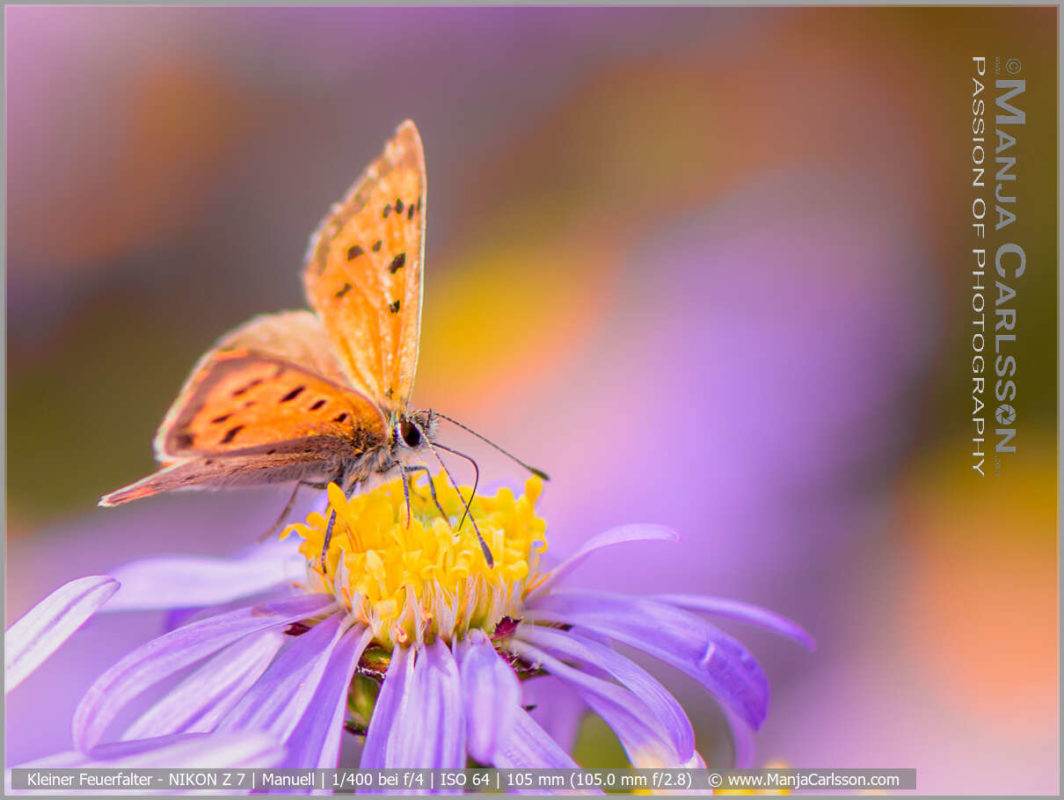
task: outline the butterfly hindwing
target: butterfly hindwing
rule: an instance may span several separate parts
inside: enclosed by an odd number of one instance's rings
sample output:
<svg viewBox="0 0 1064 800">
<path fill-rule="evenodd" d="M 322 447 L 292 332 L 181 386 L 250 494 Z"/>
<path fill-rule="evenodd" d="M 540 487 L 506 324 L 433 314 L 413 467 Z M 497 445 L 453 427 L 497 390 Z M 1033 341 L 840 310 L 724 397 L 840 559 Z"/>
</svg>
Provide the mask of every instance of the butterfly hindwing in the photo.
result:
<svg viewBox="0 0 1064 800">
<path fill-rule="evenodd" d="M 223 337 L 215 344 L 215 349 L 239 348 L 243 347 L 261 354 L 275 356 L 292 362 L 341 386 L 348 385 L 346 374 L 333 353 L 331 343 L 320 319 L 313 311 L 300 310 L 258 315 Z"/>
<path fill-rule="evenodd" d="M 336 479 L 329 463 L 318 459 L 307 459 L 306 447 L 314 447 L 315 443 L 311 439 L 300 442 L 292 441 L 281 444 L 277 452 L 271 455 L 260 453 L 245 455 L 231 455 L 224 458 L 189 458 L 175 461 L 144 478 L 104 496 L 99 503 L 104 506 L 114 506 L 168 491 L 187 489 L 218 489 L 236 486 L 253 486 L 292 480 L 322 481 Z M 299 447 L 296 452 L 287 452 L 294 447 Z"/>
<path fill-rule="evenodd" d="M 386 412 L 405 408 L 411 394 L 418 355 L 425 217 L 425 177 L 422 145 L 414 124 L 408 121 L 402 124 L 379 158 L 373 162 L 340 203 L 335 205 L 311 240 L 304 277 L 308 300 L 320 317 L 339 360 L 355 386 Z"/>
</svg>

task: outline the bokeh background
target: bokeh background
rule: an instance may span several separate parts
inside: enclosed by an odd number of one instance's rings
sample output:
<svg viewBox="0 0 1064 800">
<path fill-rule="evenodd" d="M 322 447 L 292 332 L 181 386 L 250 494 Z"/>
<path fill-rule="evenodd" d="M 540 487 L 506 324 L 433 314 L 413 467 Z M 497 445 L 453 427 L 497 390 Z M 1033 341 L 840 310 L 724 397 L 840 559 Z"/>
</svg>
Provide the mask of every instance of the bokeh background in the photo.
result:
<svg viewBox="0 0 1064 800">
<path fill-rule="evenodd" d="M 7 146 L 7 623 L 65 580 L 158 551 L 225 553 L 246 545 L 276 517 L 286 490 L 174 495 L 110 511 L 95 508 L 97 497 L 150 471 L 152 433 L 197 356 L 228 328 L 261 311 L 304 306 L 298 275 L 308 234 L 404 117 L 416 119 L 425 142 L 430 187 L 424 322 L 416 401 L 461 419 L 552 474 L 543 505 L 559 555 L 612 523 L 649 520 L 675 526 L 684 542 L 610 552 L 578 573 L 585 585 L 720 594 L 758 603 L 800 620 L 819 640 L 815 654 L 735 627 L 765 664 L 775 695 L 758 741 L 758 761 L 813 767 L 917 767 L 920 790 L 951 794 L 1058 791 L 1056 456 L 1056 9 L 901 9 L 6 8 Z M 1029 266 L 1019 285 L 1019 449 L 996 478 L 970 472 L 970 107 L 972 55 L 1021 57 L 1027 84 L 1019 166 L 1019 224 Z M 8 764 L 69 747 L 69 717 L 77 698 L 108 664 L 158 629 L 156 616 L 99 618 L 8 700 Z M 719 714 L 691 682 L 661 674 L 689 706 L 706 759 L 724 764 L 730 755 Z M 587 765 L 615 764 L 621 752 L 605 728 L 589 722 L 577 745 Z M 521 481 L 519 470 L 466 437 L 455 435 L 494 480 Z"/>
</svg>

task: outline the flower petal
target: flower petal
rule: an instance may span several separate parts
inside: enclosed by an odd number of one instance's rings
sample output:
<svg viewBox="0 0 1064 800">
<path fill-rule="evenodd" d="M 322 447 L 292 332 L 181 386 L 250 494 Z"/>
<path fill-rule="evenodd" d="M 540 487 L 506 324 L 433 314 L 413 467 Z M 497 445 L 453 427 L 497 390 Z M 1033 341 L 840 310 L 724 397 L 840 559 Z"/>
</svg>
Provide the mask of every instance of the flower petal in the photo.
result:
<svg viewBox="0 0 1064 800">
<path fill-rule="evenodd" d="M 239 598 L 230 602 L 214 605 L 173 608 L 163 611 L 163 619 L 160 629 L 165 633 L 184 626 L 193 621 L 204 619 L 260 603 L 279 600 L 307 593 L 294 584 L 281 587 L 274 587 L 267 591 L 252 596 Z M 110 609 L 106 606 L 105 611 Z"/>
<path fill-rule="evenodd" d="M 575 744 L 581 721 L 587 710 L 586 705 L 576 691 L 564 681 L 548 674 L 544 674 L 522 681 L 522 706 L 527 709 L 533 720 L 566 752 L 570 752 Z"/>
<path fill-rule="evenodd" d="M 694 751 L 694 734 L 689 718 L 673 695 L 644 669 L 608 646 L 580 636 L 572 631 L 566 632 L 553 628 L 529 625 L 521 625 L 517 633 L 519 638 L 568 661 L 574 660 L 590 667 L 605 670 L 637 697 L 657 719 L 668 734 L 680 762 L 688 761 Z"/>
<path fill-rule="evenodd" d="M 578 768 L 579 766 L 533 719 L 525 710 L 519 708 L 514 717 L 514 723 L 504 742 L 495 748 L 493 763 L 497 768 Z"/>
<path fill-rule="evenodd" d="M 505 738 L 512 727 L 515 714 L 520 709 L 521 691 L 518 679 L 512 669 L 499 655 L 481 631 L 475 631 L 468 639 L 468 644 L 461 656 L 460 667 L 462 690 L 464 697 L 469 753 L 479 763 L 491 765 L 496 748 Z"/>
<path fill-rule="evenodd" d="M 371 631 L 361 627 L 352 627 L 345 632 L 329 661 L 322 679 L 304 714 L 288 738 L 289 751 L 283 766 L 302 768 L 336 768 L 339 760 L 344 718 L 351 679 L 362 653 L 372 637 Z"/>
<path fill-rule="evenodd" d="M 550 571 L 549 577 L 533 591 L 533 595 L 540 595 L 551 588 L 583 563 L 591 554 L 600 549 L 619 544 L 642 541 L 678 541 L 679 535 L 671 529 L 664 526 L 653 524 L 627 524 L 612 528 L 587 540 L 581 549 Z"/>
<path fill-rule="evenodd" d="M 432 643 L 416 649 L 413 670 L 392 724 L 385 755 L 385 767 L 420 768 L 463 768 L 466 762 L 466 723 L 462 701 L 462 690 L 458 667 L 450 650 L 440 638 Z"/>
<path fill-rule="evenodd" d="M 755 746 L 752 730 L 742 719 L 727 708 L 722 708 L 723 712 L 726 719 L 731 736 L 733 748 L 733 769 L 743 769 L 753 767 Z"/>
<path fill-rule="evenodd" d="M 360 761 L 360 768 L 383 768 L 391 765 L 387 762 L 388 754 L 388 744 L 394 727 L 400 724 L 399 711 L 412 679 L 414 664 L 413 649 L 408 647 L 396 647 L 392 652 L 390 663 L 371 717 Z"/>
<path fill-rule="evenodd" d="M 284 600 L 252 606 L 196 622 L 155 639 L 133 651 L 102 675 L 89 689 L 76 709 L 73 725 L 74 743 L 80 751 L 88 752 L 99 743 L 101 737 L 120 710 L 130 701 L 151 686 L 189 665 L 209 656 L 229 644 L 249 634 L 283 625 L 325 612 L 335 604 L 332 598 L 319 595 L 302 595 Z"/>
<path fill-rule="evenodd" d="M 187 732 L 204 732 L 212 730 L 217 719 L 230 710 L 264 672 L 284 642 L 284 637 L 274 630 L 245 637 L 215 655 L 136 720 L 122 735 L 123 740 L 143 739 Z"/>
<path fill-rule="evenodd" d="M 756 731 L 766 716 L 769 692 L 768 681 L 755 659 L 741 644 L 699 617 L 668 604 L 645 598 L 602 592 L 561 592 L 535 598 L 525 616 L 526 621 L 558 622 L 586 627 L 590 631 L 613 638 L 642 650 L 680 669 L 698 680 L 720 700 L 735 711 Z"/>
<path fill-rule="evenodd" d="M 246 732 L 219 734 L 189 733 L 100 745 L 89 755 L 76 751 L 63 752 L 22 764 L 19 768 L 70 767 L 101 768 L 148 768 L 155 767 L 178 768 L 199 768 L 270 767 L 278 765 L 284 756 L 284 746 L 274 738 L 261 732 Z"/>
<path fill-rule="evenodd" d="M 640 768 L 663 767 L 679 767 L 690 758 L 690 753 L 679 754 L 672 742 L 672 731 L 667 730 L 653 715 L 641 698 L 623 687 L 574 668 L 535 646 L 518 639 L 510 643 L 512 650 L 533 664 L 541 665 L 553 675 L 569 682 L 587 703 L 615 732 L 633 765 Z"/>
<path fill-rule="evenodd" d="M 121 582 L 122 588 L 107 606 L 106 611 L 144 610 L 199 607 L 219 604 L 251 596 L 302 578 L 305 572 L 305 561 L 295 549 L 294 543 L 261 545 L 238 558 L 217 558 L 190 556 L 157 557 L 130 562 L 112 571 L 112 575 Z"/>
<path fill-rule="evenodd" d="M 730 599 L 684 594 L 655 594 L 654 599 L 691 611 L 706 613 L 733 619 L 758 626 L 789 638 L 801 644 L 811 651 L 815 650 L 815 642 L 812 636 L 794 621 L 757 606 Z"/>
<path fill-rule="evenodd" d="M 69 582 L 50 594 L 10 627 L 4 636 L 5 662 L 5 692 L 10 692 L 53 653 L 91 617 L 119 588 L 119 583 L 109 576 L 100 575 L 85 577 Z"/>
<path fill-rule="evenodd" d="M 255 729 L 268 731 L 286 741 L 306 710 L 323 677 L 331 656 L 340 643 L 343 632 L 341 616 L 334 614 L 315 625 L 307 632 L 291 639 L 279 656 L 218 726 L 219 730 Z"/>
</svg>

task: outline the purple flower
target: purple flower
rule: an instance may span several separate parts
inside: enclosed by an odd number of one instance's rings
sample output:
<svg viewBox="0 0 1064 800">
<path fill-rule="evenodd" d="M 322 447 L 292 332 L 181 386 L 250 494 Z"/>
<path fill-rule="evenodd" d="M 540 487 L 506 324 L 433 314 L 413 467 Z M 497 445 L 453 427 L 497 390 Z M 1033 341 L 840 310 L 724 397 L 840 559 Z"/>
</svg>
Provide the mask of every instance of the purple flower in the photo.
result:
<svg viewBox="0 0 1064 800">
<path fill-rule="evenodd" d="M 119 583 L 109 576 L 89 576 L 69 582 L 53 592 L 5 632 L 5 693 L 10 692 L 51 655 L 97 611 L 112 597 L 119 587 Z"/>
<path fill-rule="evenodd" d="M 143 767 L 157 765 L 221 768 L 236 763 L 248 766 L 274 766 L 283 758 L 284 749 L 276 739 L 254 731 L 242 731 L 234 734 L 178 734 L 105 744 L 85 751 L 68 751 L 20 764 L 24 767 Z M 120 585 L 114 578 L 106 576 L 89 576 L 68 582 L 52 593 L 5 632 L 5 693 L 10 692 L 51 655 L 116 593 Z"/>
<path fill-rule="evenodd" d="M 555 588 L 600 548 L 635 541 L 674 541 L 675 533 L 654 525 L 623 526 L 599 535 L 550 572 L 540 570 L 546 527 L 533 508 L 543 485 L 533 478 L 520 498 L 507 489 L 473 500 L 472 517 L 495 557 L 489 568 L 458 493 L 441 481 L 413 487 L 410 520 L 399 480 L 348 499 L 333 485 L 327 510 L 289 528 L 303 539 L 271 543 L 233 560 L 182 557 L 133 562 L 113 574 L 122 584 L 107 609 L 181 609 L 176 628 L 133 651 L 103 674 L 85 695 L 74 716 L 74 759 L 148 758 L 177 746 L 188 756 L 226 742 L 238 761 L 276 757 L 277 767 L 336 767 L 345 730 L 364 738 L 361 767 L 465 767 L 468 761 L 501 767 L 576 767 L 568 752 L 576 719 L 589 708 L 613 729 L 635 767 L 702 765 L 690 720 L 676 699 L 648 672 L 613 648 L 614 641 L 635 647 L 693 676 L 720 701 L 735 735 L 737 764 L 751 763 L 751 737 L 768 712 L 769 688 L 766 676 L 746 648 L 699 616 L 708 613 L 754 623 L 811 646 L 809 636 L 791 621 L 742 603 L 698 596 L 635 597 L 613 592 L 580 592 Z M 181 671 L 182 680 L 119 731 L 115 723 L 136 698 Z M 319 557 L 331 515 L 335 515 L 324 568 Z M 272 752 L 270 743 L 284 743 L 282 754 Z"/>
</svg>

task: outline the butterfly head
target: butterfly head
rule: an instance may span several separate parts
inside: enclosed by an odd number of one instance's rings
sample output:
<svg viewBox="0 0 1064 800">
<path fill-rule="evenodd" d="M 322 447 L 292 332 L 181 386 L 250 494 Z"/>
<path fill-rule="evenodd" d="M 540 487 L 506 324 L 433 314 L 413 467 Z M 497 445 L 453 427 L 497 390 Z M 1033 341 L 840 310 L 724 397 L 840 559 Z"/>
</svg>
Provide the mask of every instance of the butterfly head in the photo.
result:
<svg viewBox="0 0 1064 800">
<path fill-rule="evenodd" d="M 393 447 L 399 450 L 405 449 L 418 450 L 426 446 L 426 440 L 434 441 L 439 421 L 431 410 L 419 410 L 406 414 L 402 414 L 396 422 L 393 433 L 394 442 Z"/>
</svg>

